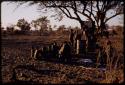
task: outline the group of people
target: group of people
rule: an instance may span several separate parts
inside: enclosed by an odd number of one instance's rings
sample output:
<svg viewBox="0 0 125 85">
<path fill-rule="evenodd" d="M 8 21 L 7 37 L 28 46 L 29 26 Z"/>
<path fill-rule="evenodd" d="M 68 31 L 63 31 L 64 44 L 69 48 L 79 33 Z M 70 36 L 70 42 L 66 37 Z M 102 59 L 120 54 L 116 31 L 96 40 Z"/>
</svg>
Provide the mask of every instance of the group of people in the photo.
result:
<svg viewBox="0 0 125 85">
<path fill-rule="evenodd" d="M 97 61 L 99 61 L 103 63 L 106 63 L 106 60 L 110 53 L 111 56 L 112 51 L 112 49 L 110 41 L 107 43 L 107 47 L 110 47 L 111 49 L 111 50 L 107 50 L 107 48 L 104 48 L 100 46 L 99 45 L 97 42 L 97 37 L 98 36 L 94 35 L 95 30 L 95 26 L 93 22 L 92 28 L 84 29 L 79 29 L 75 30 L 71 29 L 69 38 L 70 42 L 65 41 L 61 46 L 57 45 L 57 43 L 55 42 L 47 46 L 43 46 L 43 47 L 39 49 L 40 48 L 36 48 L 32 47 L 31 53 L 32 57 L 34 57 L 36 59 L 40 59 L 44 58 L 48 59 L 51 58 L 58 59 L 64 61 L 70 61 L 72 59 L 72 55 L 71 55 L 72 53 L 77 54 L 84 54 L 85 57 L 87 53 L 91 51 L 92 52 L 96 52 L 96 50 L 98 50 L 97 54 L 99 55 L 97 56 L 101 56 L 97 58 Z M 104 51 L 109 51 L 107 52 Z"/>
<path fill-rule="evenodd" d="M 89 30 L 83 29 L 79 29 L 75 30 L 71 29 L 70 35 L 69 38 L 70 42 L 65 41 L 62 45 L 62 46 L 57 45 L 57 43 L 55 42 L 47 46 L 43 46 L 43 47 L 39 49 L 40 48 L 36 48 L 32 47 L 31 53 L 32 57 L 37 58 L 35 59 L 43 58 L 41 57 L 46 58 L 52 58 L 50 57 L 55 58 L 61 58 L 59 59 L 66 61 L 64 60 L 69 60 L 67 61 L 71 60 L 71 52 L 73 52 L 75 54 L 82 54 L 86 55 L 88 49 L 89 43 L 90 42 L 95 42 L 91 40 L 95 39 L 93 37 L 94 33 L 93 35 L 94 31 L 93 28 L 89 28 Z"/>
<path fill-rule="evenodd" d="M 96 56 L 93 58 L 97 61 L 94 62 L 99 62 L 104 65 L 109 62 L 111 57 L 114 57 L 114 50 L 115 50 L 112 45 L 110 40 L 108 38 L 106 34 L 106 36 L 107 40 L 105 40 L 106 44 L 105 48 L 103 44 L 103 46 L 99 46 L 101 45 L 97 42 L 100 42 L 97 40 L 98 36 L 95 32 L 96 32 L 96 28 L 94 23 L 93 21 L 92 26 L 91 28 L 88 28 L 85 26 L 86 29 L 74 30 L 71 29 L 70 37 L 70 41 L 73 48 L 74 50 L 75 48 L 75 53 L 77 54 L 81 54 L 81 53 L 85 55 L 85 57 L 87 53 L 91 52 L 95 53 L 94 52 L 96 52 L 97 56 Z M 98 50 L 97 53 L 96 50 L 97 50 Z"/>
<path fill-rule="evenodd" d="M 34 59 L 39 59 L 39 60 L 44 58 L 45 59 L 53 59 L 51 58 L 56 59 L 58 59 L 64 61 L 70 61 L 71 59 L 71 47 L 69 42 L 65 41 L 61 46 L 57 45 L 57 43 L 55 42 L 49 45 L 41 47 L 42 48 L 36 48 L 38 47 L 34 48 L 36 47 L 32 47 L 31 52 L 31 57 L 36 58 Z"/>
<path fill-rule="evenodd" d="M 76 54 L 85 53 L 86 53 L 87 43 L 87 37 L 85 33 L 85 31 L 81 30 L 72 30 L 71 28 L 70 41 L 72 46 Z"/>
<path fill-rule="evenodd" d="M 82 29 L 79 29 L 75 30 L 71 29 L 70 37 L 70 41 L 73 48 L 74 50 L 75 48 L 75 53 L 78 54 L 85 54 L 86 56 L 87 51 L 91 49 L 95 50 L 93 49 L 95 48 L 91 48 L 94 47 L 96 45 L 96 41 L 97 41 L 94 33 L 95 33 L 96 28 L 95 27 L 95 22 L 92 22 L 92 27 L 85 26 L 84 25 Z"/>
</svg>

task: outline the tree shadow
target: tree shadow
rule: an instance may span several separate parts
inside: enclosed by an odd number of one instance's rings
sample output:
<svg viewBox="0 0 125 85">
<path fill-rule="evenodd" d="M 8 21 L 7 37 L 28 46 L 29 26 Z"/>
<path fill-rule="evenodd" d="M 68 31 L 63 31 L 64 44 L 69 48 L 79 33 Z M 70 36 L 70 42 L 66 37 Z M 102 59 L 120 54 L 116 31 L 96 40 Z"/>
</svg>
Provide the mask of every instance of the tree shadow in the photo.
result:
<svg viewBox="0 0 125 85">
<path fill-rule="evenodd" d="M 50 69 L 39 69 L 41 70 L 36 69 L 36 66 L 32 65 L 19 65 L 14 68 L 15 70 L 21 68 L 21 69 L 25 69 L 33 71 L 36 71 L 34 72 L 44 75 L 42 74 L 47 75 L 54 72 L 60 72 L 58 70 Z"/>
<path fill-rule="evenodd" d="M 17 77 L 17 75 L 18 71 L 16 70 L 21 69 L 22 69 L 22 71 L 25 69 L 29 71 L 33 71 L 41 75 L 46 75 L 55 74 L 56 72 L 60 72 L 58 70 L 50 69 L 44 69 L 40 70 L 36 69 L 37 68 L 33 65 L 20 65 L 16 66 L 14 69 L 13 67 L 13 71 L 11 79 L 12 82 L 6 83 L 7 84 L 22 84 L 20 85 L 29 84 L 36 84 L 34 85 L 39 84 L 41 84 L 32 80 L 34 79 L 30 78 L 30 80 L 19 80 Z M 26 78 L 27 78 L 26 74 L 24 74 Z M 32 75 L 32 74 L 31 73 L 31 75 Z"/>
<path fill-rule="evenodd" d="M 95 62 L 96 60 L 92 60 L 95 59 L 95 57 L 94 56 L 90 55 L 89 56 L 81 55 L 70 55 L 73 57 L 69 60 L 65 60 L 65 62 L 63 59 L 59 58 L 47 58 L 37 59 L 37 61 L 43 61 L 50 62 L 58 64 L 68 65 L 72 66 L 76 65 L 74 66 L 79 66 L 92 67 L 97 67 L 95 66 Z M 81 60 L 83 59 L 89 59 L 93 61 L 92 62 L 94 63 L 81 63 L 76 61 Z M 92 58 L 94 59 L 91 58 L 94 57 Z"/>
</svg>

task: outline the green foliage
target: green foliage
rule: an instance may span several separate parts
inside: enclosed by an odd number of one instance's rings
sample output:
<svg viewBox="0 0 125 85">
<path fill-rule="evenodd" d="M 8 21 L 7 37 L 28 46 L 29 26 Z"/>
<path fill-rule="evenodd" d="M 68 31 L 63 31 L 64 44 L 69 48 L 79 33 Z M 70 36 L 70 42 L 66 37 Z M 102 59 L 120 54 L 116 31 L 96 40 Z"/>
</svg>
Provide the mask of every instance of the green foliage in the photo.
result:
<svg viewBox="0 0 125 85">
<path fill-rule="evenodd" d="M 20 27 L 21 31 L 26 32 L 24 31 L 29 31 L 31 28 L 29 23 L 24 19 L 19 19 L 17 23 L 17 26 Z"/>
<path fill-rule="evenodd" d="M 15 27 L 11 26 L 6 28 L 7 30 L 7 34 L 13 34 L 14 32 L 14 28 Z"/>
<path fill-rule="evenodd" d="M 42 33 L 48 30 L 49 28 L 48 29 L 49 23 L 51 21 L 48 20 L 46 16 L 42 16 L 44 17 L 41 17 L 35 20 L 32 20 L 31 25 L 36 28 L 37 31 L 39 28 L 40 34 L 41 36 L 41 32 Z"/>
</svg>

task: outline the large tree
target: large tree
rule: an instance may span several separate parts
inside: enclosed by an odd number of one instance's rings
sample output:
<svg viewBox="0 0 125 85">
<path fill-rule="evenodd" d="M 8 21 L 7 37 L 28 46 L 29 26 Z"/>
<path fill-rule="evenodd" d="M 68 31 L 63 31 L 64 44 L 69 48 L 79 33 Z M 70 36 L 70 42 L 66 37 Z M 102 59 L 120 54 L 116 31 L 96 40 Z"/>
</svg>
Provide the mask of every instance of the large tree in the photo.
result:
<svg viewBox="0 0 125 85">
<path fill-rule="evenodd" d="M 44 16 L 42 17 L 41 17 L 35 20 L 32 20 L 31 25 L 32 23 L 32 26 L 36 28 L 38 30 L 39 28 L 40 32 L 40 36 L 41 34 L 42 33 L 48 30 L 49 30 L 49 23 L 50 21 L 46 18 L 48 17 Z"/>
<path fill-rule="evenodd" d="M 17 25 L 21 30 L 22 33 L 25 33 L 31 29 L 30 24 L 24 19 L 19 19 L 17 23 Z"/>
<path fill-rule="evenodd" d="M 100 32 L 104 30 L 106 28 L 105 25 L 108 21 L 117 16 L 121 14 L 123 14 L 123 3 L 124 5 L 123 1 L 117 1 L 103 0 L 95 1 L 91 0 L 87 1 L 77 1 L 71 0 L 73 1 L 34 1 L 28 2 L 30 6 L 35 4 L 39 6 L 39 10 L 45 9 L 46 11 L 49 8 L 53 8 L 51 9 L 56 11 L 54 12 L 58 14 L 55 14 L 56 16 L 59 15 L 59 16 L 62 20 L 63 17 L 62 16 L 64 15 L 71 19 L 75 19 L 75 20 L 79 21 L 79 22 L 81 26 L 81 28 L 85 29 L 84 26 L 85 25 L 84 22 L 84 18 L 82 18 L 82 16 L 86 17 L 89 21 L 93 21 L 97 22 L 95 23 L 97 27 L 98 32 Z M 21 5 L 26 2 L 20 2 L 19 5 Z"/>
</svg>

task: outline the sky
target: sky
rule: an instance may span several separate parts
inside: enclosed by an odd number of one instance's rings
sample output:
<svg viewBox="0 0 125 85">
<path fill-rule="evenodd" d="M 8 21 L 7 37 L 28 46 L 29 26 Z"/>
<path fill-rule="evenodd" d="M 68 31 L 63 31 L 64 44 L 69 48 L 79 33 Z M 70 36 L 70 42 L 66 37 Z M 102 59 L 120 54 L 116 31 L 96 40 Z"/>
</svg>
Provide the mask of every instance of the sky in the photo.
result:
<svg viewBox="0 0 125 85">
<path fill-rule="evenodd" d="M 12 25 L 12 24 L 16 24 L 18 20 L 23 18 L 29 22 L 29 23 L 33 20 L 37 19 L 38 18 L 41 16 L 48 16 L 49 21 L 50 19 L 50 25 L 51 23 L 52 27 L 55 25 L 57 25 L 57 27 L 61 25 L 65 25 L 66 27 L 73 26 L 71 27 L 76 27 L 76 26 L 80 27 L 80 25 L 78 21 L 64 17 L 61 21 L 54 20 L 54 18 L 50 18 L 50 17 L 52 14 L 51 12 L 47 12 L 47 14 L 38 12 L 37 7 L 36 5 L 27 7 L 26 6 L 22 6 L 18 8 L 14 11 L 15 7 L 16 9 L 16 4 L 6 4 L 9 2 L 5 1 L 1 3 L 1 21 L 2 27 L 6 27 Z M 107 24 L 111 26 L 114 25 L 119 25 L 123 26 L 123 22 L 124 18 L 123 20 L 123 14 L 122 16 L 118 16 L 109 21 Z"/>
</svg>

